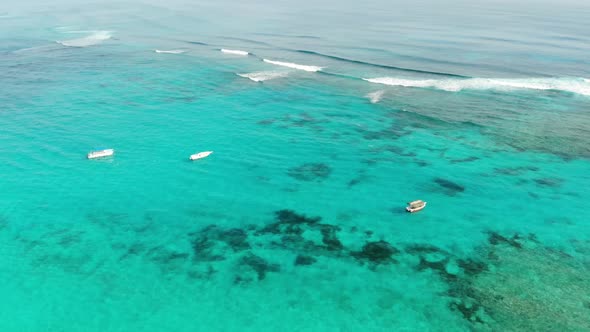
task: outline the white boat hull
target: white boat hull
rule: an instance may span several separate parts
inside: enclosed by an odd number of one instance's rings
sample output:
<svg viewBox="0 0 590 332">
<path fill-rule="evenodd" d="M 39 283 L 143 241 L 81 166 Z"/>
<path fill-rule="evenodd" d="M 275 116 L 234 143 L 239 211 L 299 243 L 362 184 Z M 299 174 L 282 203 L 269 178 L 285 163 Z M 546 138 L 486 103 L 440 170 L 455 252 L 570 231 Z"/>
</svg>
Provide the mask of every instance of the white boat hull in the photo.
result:
<svg viewBox="0 0 590 332">
<path fill-rule="evenodd" d="M 94 159 L 107 157 L 115 155 L 114 154 L 114 149 L 104 149 L 106 150 L 93 151 L 89 153 L 88 152 L 87 158 L 90 159 Z"/>
<path fill-rule="evenodd" d="M 205 152 L 200 152 L 192 155 L 188 158 L 191 160 L 195 160 L 202 159 L 208 157 L 211 153 L 212 155 L 213 151 L 203 151 Z"/>
</svg>

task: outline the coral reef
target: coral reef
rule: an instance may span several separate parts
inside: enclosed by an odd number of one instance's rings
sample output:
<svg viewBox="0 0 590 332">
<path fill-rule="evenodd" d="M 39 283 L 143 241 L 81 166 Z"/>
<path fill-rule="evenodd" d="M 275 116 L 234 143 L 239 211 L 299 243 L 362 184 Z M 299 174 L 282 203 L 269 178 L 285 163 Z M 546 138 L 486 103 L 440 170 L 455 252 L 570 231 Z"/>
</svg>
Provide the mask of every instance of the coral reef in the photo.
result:
<svg viewBox="0 0 590 332">
<path fill-rule="evenodd" d="M 452 181 L 441 178 L 435 178 L 434 181 L 438 185 L 446 190 L 447 194 L 453 196 L 458 193 L 465 191 L 465 187 L 456 183 Z"/>
<path fill-rule="evenodd" d="M 321 163 L 306 163 L 299 166 L 290 168 L 287 173 L 289 176 L 301 181 L 313 181 L 320 182 L 328 178 L 332 171 L 332 170 L 328 165 Z"/>
</svg>

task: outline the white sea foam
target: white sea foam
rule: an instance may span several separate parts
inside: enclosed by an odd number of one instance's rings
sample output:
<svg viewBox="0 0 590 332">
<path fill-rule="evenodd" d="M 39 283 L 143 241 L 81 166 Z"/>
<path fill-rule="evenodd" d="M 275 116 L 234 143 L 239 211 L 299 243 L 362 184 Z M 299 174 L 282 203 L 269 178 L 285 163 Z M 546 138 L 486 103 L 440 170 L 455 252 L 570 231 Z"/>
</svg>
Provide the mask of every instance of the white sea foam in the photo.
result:
<svg viewBox="0 0 590 332">
<path fill-rule="evenodd" d="M 237 73 L 238 76 L 250 79 L 251 80 L 257 82 L 261 82 L 277 78 L 284 77 L 288 75 L 288 72 L 265 71 L 264 71 L 260 72 L 246 73 L 245 74 Z"/>
<path fill-rule="evenodd" d="M 240 50 L 223 49 L 223 47 L 220 51 L 227 54 L 240 55 L 244 56 L 249 55 L 249 52 Z"/>
<path fill-rule="evenodd" d="M 582 78 L 525 78 L 521 79 L 513 78 L 481 78 L 455 79 L 429 79 L 419 80 L 389 77 L 383 77 L 379 78 L 363 79 L 370 82 L 394 86 L 428 88 L 432 88 L 454 92 L 464 90 L 509 90 L 522 89 L 545 90 L 556 90 L 563 91 L 590 96 L 590 81 Z"/>
<path fill-rule="evenodd" d="M 384 91 L 382 90 L 377 90 L 379 91 L 372 92 L 367 94 L 366 97 L 369 98 L 370 102 L 374 104 L 379 102 L 382 98 L 384 94 Z"/>
<path fill-rule="evenodd" d="M 262 60 L 265 62 L 271 64 L 290 68 L 307 71 L 310 72 L 315 72 L 319 71 L 323 68 L 322 67 L 316 66 L 302 65 L 293 63 L 276 61 L 265 59 Z"/>
<path fill-rule="evenodd" d="M 184 50 L 160 50 L 156 49 L 155 52 L 157 53 L 174 54 L 181 54 L 187 52 Z"/>
<path fill-rule="evenodd" d="M 102 42 L 111 38 L 112 36 L 110 31 L 94 31 L 92 34 L 81 38 L 74 39 L 62 41 L 58 41 L 56 42 L 62 45 L 72 47 L 85 47 L 98 44 Z"/>
</svg>

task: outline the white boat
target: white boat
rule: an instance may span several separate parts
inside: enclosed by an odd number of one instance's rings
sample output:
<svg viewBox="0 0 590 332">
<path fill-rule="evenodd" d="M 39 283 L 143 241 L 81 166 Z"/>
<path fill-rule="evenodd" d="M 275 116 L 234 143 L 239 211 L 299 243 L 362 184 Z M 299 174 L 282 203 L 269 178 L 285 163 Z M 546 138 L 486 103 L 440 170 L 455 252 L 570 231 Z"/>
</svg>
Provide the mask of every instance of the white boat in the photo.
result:
<svg viewBox="0 0 590 332">
<path fill-rule="evenodd" d="M 89 159 L 93 159 L 107 157 L 114 155 L 114 149 L 104 149 L 102 150 L 92 151 L 88 153 L 87 158 Z"/>
<path fill-rule="evenodd" d="M 205 152 L 200 152 L 192 155 L 188 158 L 191 160 L 195 160 L 204 158 L 209 156 L 209 155 L 213 153 L 213 151 L 203 151 Z"/>
<path fill-rule="evenodd" d="M 425 208 L 427 203 L 427 202 L 421 200 L 417 200 L 415 201 L 409 202 L 407 208 L 406 206 L 406 211 L 410 212 L 411 213 L 417 212 Z"/>
</svg>

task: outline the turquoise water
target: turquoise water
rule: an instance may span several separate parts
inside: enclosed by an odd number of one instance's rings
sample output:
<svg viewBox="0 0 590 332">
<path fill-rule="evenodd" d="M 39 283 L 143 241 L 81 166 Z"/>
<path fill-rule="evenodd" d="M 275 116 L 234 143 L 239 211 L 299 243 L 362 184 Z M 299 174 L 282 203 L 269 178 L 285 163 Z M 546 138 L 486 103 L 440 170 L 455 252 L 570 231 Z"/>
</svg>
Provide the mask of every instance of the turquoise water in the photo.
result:
<svg viewBox="0 0 590 332">
<path fill-rule="evenodd" d="M 48 6 L 10 5 L 0 13 L 0 268 L 0 331 L 547 331 L 584 331 L 590 329 L 589 230 L 590 168 L 590 81 L 588 6 L 573 3 L 513 4 L 494 2 L 483 4 L 343 4 L 304 2 L 297 3 L 193 4 L 76 4 L 61 2 Z M 116 149 L 114 158 L 86 160 L 86 152 L 100 147 Z M 428 207 L 417 215 L 404 213 L 406 201 L 426 199 Z M 187 161 L 190 154 L 213 149 L 211 157 L 194 162 Z M 220 49 L 247 51 L 248 55 L 225 53 Z"/>
</svg>

